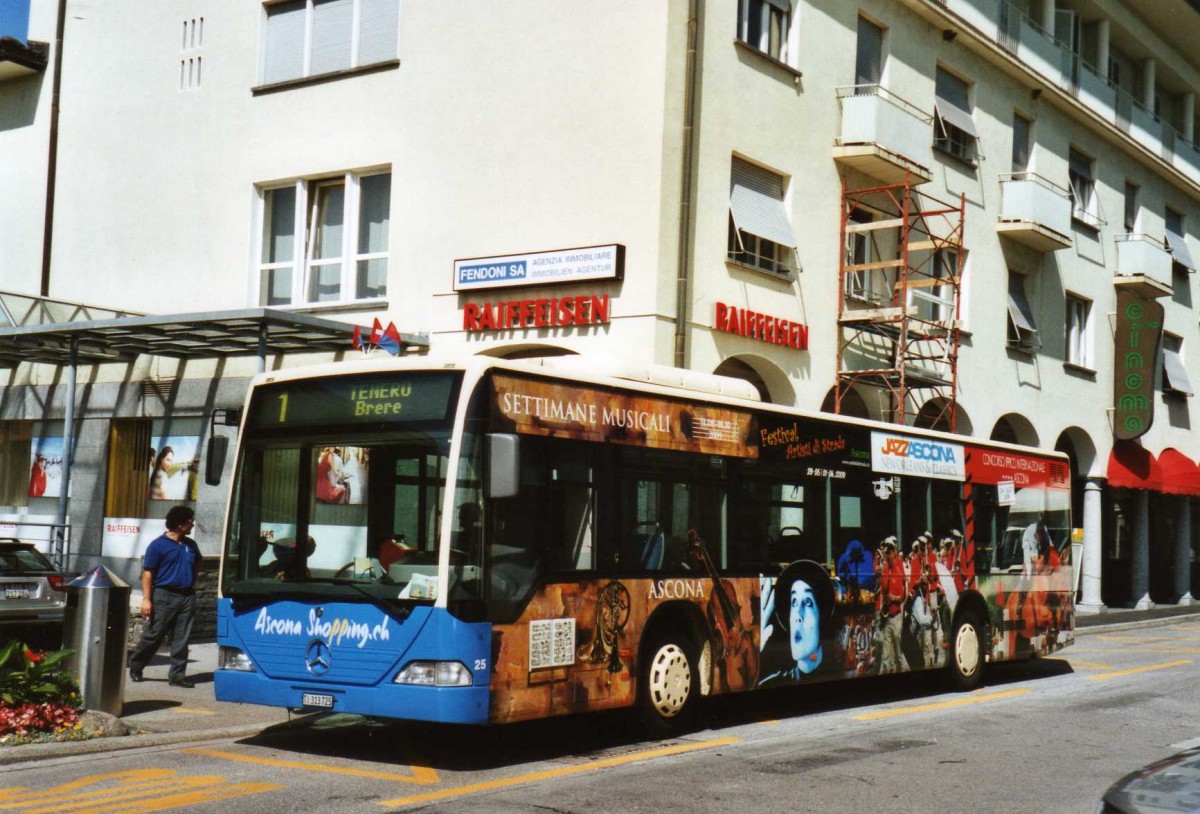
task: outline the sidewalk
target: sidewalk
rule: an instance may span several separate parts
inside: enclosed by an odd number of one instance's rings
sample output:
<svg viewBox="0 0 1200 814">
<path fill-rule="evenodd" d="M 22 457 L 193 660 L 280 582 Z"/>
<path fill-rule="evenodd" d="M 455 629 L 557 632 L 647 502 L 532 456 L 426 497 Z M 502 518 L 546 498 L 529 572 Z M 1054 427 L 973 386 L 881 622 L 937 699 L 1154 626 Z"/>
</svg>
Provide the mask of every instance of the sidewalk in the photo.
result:
<svg viewBox="0 0 1200 814">
<path fill-rule="evenodd" d="M 191 645 L 189 675 L 197 683 L 193 689 L 171 687 L 166 680 L 168 658 L 165 653 L 158 654 L 145 671 L 146 681 L 133 684 L 126 675 L 125 699 L 120 720 L 139 734 L 123 737 L 105 737 L 84 741 L 0 747 L 0 766 L 55 757 L 106 752 L 181 743 L 252 736 L 270 727 L 302 719 L 283 709 L 216 701 L 214 697 L 213 680 L 218 648 L 215 643 Z M 1167 606 L 1145 611 L 1108 608 L 1105 613 L 1077 615 L 1076 636 L 1165 625 L 1189 618 L 1200 618 L 1199 605 L 1188 607 Z M 1069 648 L 1062 655 L 1070 659 Z"/>
</svg>

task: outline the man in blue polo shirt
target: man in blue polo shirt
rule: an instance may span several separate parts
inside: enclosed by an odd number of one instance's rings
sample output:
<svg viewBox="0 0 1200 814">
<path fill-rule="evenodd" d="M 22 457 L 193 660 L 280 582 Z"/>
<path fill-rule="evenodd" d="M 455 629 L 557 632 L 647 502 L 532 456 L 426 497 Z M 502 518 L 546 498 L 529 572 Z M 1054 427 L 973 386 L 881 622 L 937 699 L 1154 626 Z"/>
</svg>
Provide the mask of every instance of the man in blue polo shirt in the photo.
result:
<svg viewBox="0 0 1200 814">
<path fill-rule="evenodd" d="M 171 662 L 168 674 L 168 684 L 191 689 L 195 683 L 185 675 L 188 658 L 188 644 L 195 608 L 194 586 L 201 563 L 201 554 L 195 541 L 187 536 L 194 526 L 194 510 L 183 505 L 170 508 L 166 518 L 166 532 L 151 542 L 143 558 L 141 614 L 149 619 L 149 625 L 128 660 L 131 681 L 143 682 L 143 669 L 156 652 L 169 629 L 172 633 Z"/>
</svg>

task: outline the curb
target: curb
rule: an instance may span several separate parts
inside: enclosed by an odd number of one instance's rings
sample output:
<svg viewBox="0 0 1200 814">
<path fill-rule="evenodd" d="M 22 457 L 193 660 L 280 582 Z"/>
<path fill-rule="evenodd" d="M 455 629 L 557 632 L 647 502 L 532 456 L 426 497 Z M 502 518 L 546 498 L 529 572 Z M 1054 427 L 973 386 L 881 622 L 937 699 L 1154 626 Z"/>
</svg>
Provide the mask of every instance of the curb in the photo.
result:
<svg viewBox="0 0 1200 814">
<path fill-rule="evenodd" d="M 206 730 L 199 730 L 119 736 L 98 737 L 87 740 L 29 744 L 10 747 L 0 747 L 0 767 L 15 766 L 26 763 L 64 757 L 132 750 L 137 749 L 242 737 L 256 735 L 277 724 L 252 724 Z"/>
<path fill-rule="evenodd" d="M 1115 622 L 1107 624 L 1091 625 L 1081 627 L 1077 626 L 1074 631 L 1075 637 L 1096 634 L 1159 627 L 1200 618 L 1200 608 L 1196 612 L 1175 614 L 1161 618 L 1124 622 Z"/>
</svg>

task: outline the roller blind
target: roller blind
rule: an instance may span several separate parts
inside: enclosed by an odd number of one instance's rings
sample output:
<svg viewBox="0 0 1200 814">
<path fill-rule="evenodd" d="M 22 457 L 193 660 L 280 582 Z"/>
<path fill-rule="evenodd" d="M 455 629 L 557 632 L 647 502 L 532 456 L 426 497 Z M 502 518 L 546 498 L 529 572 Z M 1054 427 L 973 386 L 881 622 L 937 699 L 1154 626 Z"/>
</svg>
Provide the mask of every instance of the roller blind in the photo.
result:
<svg viewBox="0 0 1200 814">
<path fill-rule="evenodd" d="M 976 139 L 978 135 L 971 113 L 967 83 L 957 77 L 939 68 L 936 73 L 935 88 L 935 101 L 938 115 L 947 123 L 965 132 Z"/>
<path fill-rule="evenodd" d="M 730 206 L 736 228 L 785 246 L 796 247 L 797 241 L 783 202 L 783 179 L 774 173 L 734 157 L 731 174 Z"/>
<path fill-rule="evenodd" d="M 296 0 L 270 6 L 267 10 L 267 19 L 263 83 L 268 84 L 302 77 L 303 67 L 306 5 L 304 0 Z"/>
<path fill-rule="evenodd" d="M 363 65 L 395 59 L 397 55 L 399 8 L 398 0 L 362 0 L 360 15 L 360 35 L 358 64 Z"/>
</svg>

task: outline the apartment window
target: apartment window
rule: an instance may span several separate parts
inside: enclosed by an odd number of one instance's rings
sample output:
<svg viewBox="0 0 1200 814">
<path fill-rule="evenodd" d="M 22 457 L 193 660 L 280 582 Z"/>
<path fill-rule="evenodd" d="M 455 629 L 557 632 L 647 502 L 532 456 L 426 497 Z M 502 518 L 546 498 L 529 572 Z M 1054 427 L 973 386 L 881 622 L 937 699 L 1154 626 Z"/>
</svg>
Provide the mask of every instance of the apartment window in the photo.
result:
<svg viewBox="0 0 1200 814">
<path fill-rule="evenodd" d="M 741 41 L 769 56 L 783 62 L 788 61 L 787 41 L 790 28 L 791 8 L 791 0 L 739 0 L 738 9 L 739 16 L 738 35 Z"/>
<path fill-rule="evenodd" d="M 1126 181 L 1124 187 L 1124 219 L 1123 223 L 1126 233 L 1131 234 L 1137 233 L 1137 226 L 1140 207 L 1140 187 L 1134 183 Z"/>
<path fill-rule="evenodd" d="M 883 50 L 884 28 L 859 15 L 857 26 L 856 65 L 855 86 L 876 86 L 881 84 L 884 54 Z"/>
<path fill-rule="evenodd" d="M 1102 224 L 1095 188 L 1093 159 L 1074 148 L 1070 148 L 1068 160 L 1069 166 L 1069 185 L 1072 201 L 1072 214 L 1074 219 L 1092 228 L 1097 228 Z"/>
<path fill-rule="evenodd" d="M 774 172 L 734 157 L 731 169 L 731 181 L 728 256 L 733 261 L 778 274 L 789 274 L 793 250 L 797 243 L 784 203 L 784 178 Z"/>
<path fill-rule="evenodd" d="M 1065 326 L 1066 352 L 1065 359 L 1067 363 L 1084 368 L 1091 368 L 1090 346 L 1091 342 L 1090 327 L 1091 301 L 1069 294 L 1066 297 L 1066 313 Z"/>
<path fill-rule="evenodd" d="M 259 268 L 259 303 L 266 306 L 366 300 L 387 296 L 388 234 L 390 223 L 391 173 L 347 174 L 332 178 L 297 181 L 292 185 L 262 190 L 262 241 Z"/>
<path fill-rule="evenodd" d="M 266 18 L 262 62 L 262 82 L 268 84 L 306 77 L 322 75 L 396 59 L 398 51 L 399 0 L 288 0 L 265 5 Z"/>
<path fill-rule="evenodd" d="M 1007 336 L 1009 348 L 1022 350 L 1031 350 L 1040 346 L 1036 322 L 1025 291 L 1025 277 L 1015 272 L 1009 272 L 1008 306 L 1008 323 Z"/>
<path fill-rule="evenodd" d="M 1189 251 L 1184 235 L 1183 214 L 1167 206 L 1165 213 L 1165 239 L 1173 257 L 1175 265 L 1188 270 L 1195 270 L 1196 266 Z"/>
<path fill-rule="evenodd" d="M 1163 342 L 1162 389 L 1165 394 L 1181 396 L 1192 396 L 1194 392 L 1187 374 L 1183 359 L 1182 338 L 1173 334 L 1163 333 Z"/>
<path fill-rule="evenodd" d="M 923 285 L 909 288 L 909 306 L 915 309 L 915 315 L 919 319 L 934 323 L 949 323 L 954 319 L 955 307 L 955 287 L 952 282 L 958 277 L 959 259 L 959 251 L 952 249 L 938 249 L 933 255 L 928 267 L 932 279 L 920 281 Z"/>
<path fill-rule="evenodd" d="M 878 252 L 874 240 L 873 232 L 864 228 L 874 220 L 872 214 L 865 210 L 856 208 L 851 212 L 847 226 L 845 262 L 847 266 L 859 266 L 871 263 L 878 259 Z M 889 270 L 881 269 L 870 271 L 861 269 L 848 271 L 843 277 L 844 293 L 846 299 L 865 302 L 878 302 L 882 295 L 874 290 L 873 279 L 881 278 Z"/>
<path fill-rule="evenodd" d="M 1014 113 L 1012 127 L 1012 173 L 1024 173 L 1029 171 L 1032 157 L 1032 120 L 1018 113 Z"/>
<path fill-rule="evenodd" d="M 938 66 L 936 73 L 935 88 L 935 147 L 963 161 L 972 162 L 976 159 L 978 134 L 973 119 L 969 97 L 969 87 L 967 82 Z"/>
</svg>

